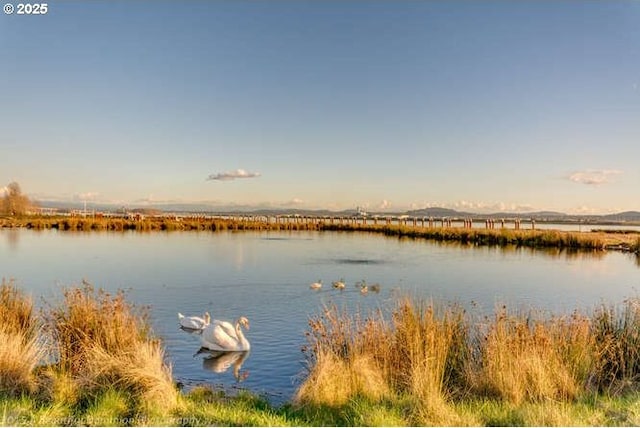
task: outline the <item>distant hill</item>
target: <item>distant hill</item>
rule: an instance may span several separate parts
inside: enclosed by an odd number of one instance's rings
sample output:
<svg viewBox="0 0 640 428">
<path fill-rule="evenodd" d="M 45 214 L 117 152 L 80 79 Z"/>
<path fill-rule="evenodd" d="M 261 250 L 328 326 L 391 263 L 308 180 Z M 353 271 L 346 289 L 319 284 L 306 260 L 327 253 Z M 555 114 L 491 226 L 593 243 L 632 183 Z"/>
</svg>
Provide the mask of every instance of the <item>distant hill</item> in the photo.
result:
<svg viewBox="0 0 640 428">
<path fill-rule="evenodd" d="M 605 220 L 612 221 L 635 222 L 640 222 L 640 212 L 636 211 L 628 211 L 619 213 L 600 216 Z"/>
<path fill-rule="evenodd" d="M 163 212 L 186 213 L 221 214 L 234 214 L 243 213 L 255 215 L 278 215 L 341 216 L 353 216 L 358 214 L 356 209 L 337 211 L 322 209 L 317 210 L 288 208 L 258 208 L 254 206 L 232 205 L 234 206 L 202 203 L 129 204 L 125 207 L 113 204 L 99 204 L 87 203 L 87 211 L 102 211 L 121 212 L 125 210 L 139 212 L 149 212 L 158 213 Z M 534 219 L 538 221 L 556 222 L 609 223 L 640 223 L 640 211 L 632 211 L 603 215 L 574 215 L 553 211 L 540 211 L 520 213 L 506 212 L 500 212 L 485 214 L 467 212 L 441 207 L 432 207 L 416 210 L 411 210 L 404 212 L 368 212 L 369 216 L 377 215 L 382 216 L 392 216 L 407 215 L 417 217 L 429 217 L 440 218 L 444 217 L 459 218 L 494 219 L 518 217 L 524 219 Z M 75 201 L 64 202 L 56 201 L 38 201 L 41 207 L 56 208 L 61 211 L 67 211 L 73 209 L 79 210 L 84 208 L 84 203 Z"/>
<path fill-rule="evenodd" d="M 470 213 L 457 211 L 452 209 L 436 207 L 427 208 L 407 211 L 406 214 L 410 216 L 423 217 L 464 217 L 477 216 L 477 214 Z"/>
</svg>

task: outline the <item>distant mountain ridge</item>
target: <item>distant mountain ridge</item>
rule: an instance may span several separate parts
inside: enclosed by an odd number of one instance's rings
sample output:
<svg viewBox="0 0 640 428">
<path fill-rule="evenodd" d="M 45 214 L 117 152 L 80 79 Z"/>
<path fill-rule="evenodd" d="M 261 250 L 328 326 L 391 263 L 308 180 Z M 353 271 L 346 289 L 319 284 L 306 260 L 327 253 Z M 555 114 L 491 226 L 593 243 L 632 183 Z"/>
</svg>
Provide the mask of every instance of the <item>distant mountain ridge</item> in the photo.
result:
<svg viewBox="0 0 640 428">
<path fill-rule="evenodd" d="M 540 211 L 516 213 L 512 212 L 500 212 L 484 214 L 462 211 L 441 207 L 430 207 L 425 209 L 391 212 L 381 212 L 371 211 L 367 215 L 392 216 L 406 215 L 417 217 L 429 217 L 440 218 L 444 217 L 485 219 L 512 218 L 534 219 L 540 221 L 576 222 L 582 221 L 597 222 L 640 222 L 640 211 L 627 211 L 618 213 L 601 215 L 588 215 L 570 214 L 554 211 Z M 249 206 L 234 206 L 216 205 L 204 203 L 185 203 L 127 204 L 126 206 L 111 204 L 87 203 L 87 210 L 110 211 L 114 212 L 138 209 L 151 209 L 166 212 L 191 213 L 226 214 L 281 215 L 288 214 L 324 216 L 340 216 L 357 215 L 357 209 L 334 211 L 323 209 L 275 208 L 268 207 L 260 208 Z M 42 207 L 56 208 L 62 211 L 71 209 L 78 210 L 84 209 L 84 202 L 38 201 Z"/>
</svg>

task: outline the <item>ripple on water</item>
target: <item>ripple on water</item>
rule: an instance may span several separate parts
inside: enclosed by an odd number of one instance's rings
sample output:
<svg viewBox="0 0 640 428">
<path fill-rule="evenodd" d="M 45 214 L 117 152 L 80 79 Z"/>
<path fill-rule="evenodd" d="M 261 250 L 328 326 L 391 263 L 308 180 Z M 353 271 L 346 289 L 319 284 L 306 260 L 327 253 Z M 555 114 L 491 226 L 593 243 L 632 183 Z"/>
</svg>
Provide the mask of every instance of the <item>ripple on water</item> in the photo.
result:
<svg viewBox="0 0 640 428">
<path fill-rule="evenodd" d="M 381 259 L 359 258 L 340 258 L 336 259 L 329 260 L 333 263 L 339 264 L 354 265 L 379 265 L 387 263 L 387 261 Z"/>
</svg>

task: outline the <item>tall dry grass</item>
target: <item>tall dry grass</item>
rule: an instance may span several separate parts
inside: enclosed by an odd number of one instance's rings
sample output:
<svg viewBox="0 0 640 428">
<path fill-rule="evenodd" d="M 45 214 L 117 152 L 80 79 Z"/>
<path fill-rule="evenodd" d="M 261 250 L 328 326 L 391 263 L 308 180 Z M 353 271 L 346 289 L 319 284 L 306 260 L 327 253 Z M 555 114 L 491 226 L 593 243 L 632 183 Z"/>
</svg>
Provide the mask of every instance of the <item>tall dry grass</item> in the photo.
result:
<svg viewBox="0 0 640 428">
<path fill-rule="evenodd" d="M 640 299 L 627 299 L 623 304 L 617 306 L 603 305 L 596 310 L 593 317 L 592 328 L 596 344 L 596 361 L 595 372 L 592 380 L 595 386 L 599 391 L 618 392 L 630 388 L 637 388 L 640 381 Z"/>
<path fill-rule="evenodd" d="M 162 408 L 169 408 L 176 404 L 177 393 L 173 384 L 171 367 L 165 363 L 162 344 L 151 335 L 148 311 L 145 307 L 138 307 L 128 302 L 122 290 L 113 295 L 101 289 L 96 290 L 91 284 L 85 282 L 82 287 L 63 289 L 63 301 L 45 311 L 46 324 L 56 346 L 59 369 L 70 377 L 84 394 L 95 395 L 115 386 L 128 392 L 140 402 L 151 406 L 158 405 Z"/>
<path fill-rule="evenodd" d="M 0 286 L 0 392 L 13 396 L 33 392 L 37 389 L 37 381 L 33 371 L 41 361 L 44 355 L 44 348 L 37 335 L 37 327 L 33 312 L 33 305 L 31 299 L 19 290 L 13 281 L 2 279 Z"/>
<path fill-rule="evenodd" d="M 566 401 L 574 399 L 585 391 L 587 379 L 594 360 L 594 342 L 590 329 L 589 319 L 576 313 L 570 317 L 545 319 L 532 312 L 525 314 L 510 314 L 504 306 L 496 311 L 495 318 L 488 328 L 482 344 L 477 351 L 480 358 L 469 372 L 470 376 L 469 380 L 476 392 L 482 395 L 495 396 L 516 404 L 526 401 L 561 400 Z"/>
<path fill-rule="evenodd" d="M 631 389 L 640 390 L 640 302 L 637 298 L 626 301 L 624 305 L 613 307 L 604 306 L 588 314 L 576 312 L 565 316 L 554 316 L 534 311 L 509 312 L 505 306 L 497 307 L 493 317 L 474 317 L 457 305 L 446 305 L 402 297 L 390 313 L 385 314 L 380 311 L 367 315 L 339 310 L 334 306 L 310 321 L 308 356 L 309 375 L 298 391 L 296 402 L 302 405 L 339 407 L 358 397 L 363 397 L 371 401 L 382 400 L 400 402 L 411 396 L 410 419 L 413 423 L 444 425 L 467 423 L 453 410 L 452 404 L 467 400 L 496 400 L 515 406 L 531 403 L 561 402 L 568 403 L 602 392 L 620 394 Z"/>
<path fill-rule="evenodd" d="M 336 406 L 345 405 L 354 395 L 374 400 L 380 400 L 389 395 L 391 389 L 383 377 L 389 362 L 383 357 L 388 353 L 389 343 L 384 340 L 388 335 L 389 328 L 380 313 L 374 313 L 364 319 L 358 315 L 352 316 L 345 310 L 340 310 L 334 305 L 325 308 L 324 313 L 317 318 L 309 321 L 310 329 L 307 333 L 309 340 L 308 354 L 309 372 L 306 380 L 296 393 L 295 401 L 302 403 L 326 404 Z"/>
<path fill-rule="evenodd" d="M 446 399 L 459 392 L 458 384 L 469 355 L 466 338 L 466 328 L 462 308 L 453 306 L 442 309 L 433 303 L 421 302 L 417 304 L 409 299 L 403 299 L 396 305 L 390 320 L 380 311 L 364 317 L 359 314 L 354 316 L 334 306 L 328 307 L 321 316 L 310 320 L 308 357 L 310 367 L 308 377 L 298 391 L 294 401 L 303 405 L 307 404 L 340 407 L 356 396 L 376 401 L 410 395 L 416 401 L 414 420 L 418 423 L 457 423 L 447 403 Z"/>
</svg>

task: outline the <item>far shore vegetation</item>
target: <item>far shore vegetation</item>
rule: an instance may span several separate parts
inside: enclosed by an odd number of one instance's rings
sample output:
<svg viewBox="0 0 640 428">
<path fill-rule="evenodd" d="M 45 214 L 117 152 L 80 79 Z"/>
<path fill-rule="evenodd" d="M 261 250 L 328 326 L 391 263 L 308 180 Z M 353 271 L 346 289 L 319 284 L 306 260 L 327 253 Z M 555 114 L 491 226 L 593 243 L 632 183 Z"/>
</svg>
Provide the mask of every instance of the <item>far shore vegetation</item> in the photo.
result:
<svg viewBox="0 0 640 428">
<path fill-rule="evenodd" d="M 247 391 L 232 396 L 205 384 L 184 392 L 180 389 L 165 356 L 162 341 L 150 328 L 150 309 L 130 304 L 124 292 L 108 293 L 85 281 L 80 285 L 63 288 L 59 296 L 35 309 L 32 299 L 11 281 L 2 280 L 0 287 L 0 400 L 0 425 L 47 426 L 126 426 L 159 425 L 181 426 L 242 425 L 279 426 L 413 426 L 418 425 L 455 426 L 562 426 L 640 425 L 640 301 L 634 298 L 616 305 L 603 304 L 595 309 L 560 316 L 537 310 L 517 311 L 498 305 L 493 314 L 480 314 L 456 304 L 403 296 L 376 311 L 364 312 L 329 306 L 310 320 L 304 348 L 308 368 L 294 397 L 281 407 Z"/>
<path fill-rule="evenodd" d="M 640 232 L 627 230 L 614 231 L 608 230 L 598 230 L 586 232 L 574 232 L 555 230 L 540 230 L 504 228 L 491 229 L 388 224 L 370 224 L 356 221 L 342 222 L 333 222 L 327 219 L 297 218 L 275 221 L 264 216 L 251 216 L 245 215 L 212 217 L 198 216 L 145 216 L 115 217 L 23 215 L 19 216 L 0 216 L 0 228 L 25 228 L 37 230 L 52 229 L 67 231 L 212 231 L 329 231 L 379 233 L 390 236 L 446 242 L 458 242 L 465 245 L 476 246 L 514 246 L 536 248 L 552 248 L 582 250 L 616 250 L 640 253 Z"/>
<path fill-rule="evenodd" d="M 469 245 L 515 246 L 537 248 L 553 248 L 579 250 L 602 250 L 609 249 L 640 253 L 640 232 L 623 229 L 616 231 L 598 229 L 587 232 L 571 232 L 556 230 L 539 230 L 501 226 L 488 228 L 445 227 L 445 221 L 438 227 L 438 222 L 408 222 L 393 224 L 381 219 L 372 224 L 359 217 L 334 219 L 319 217 L 288 217 L 242 214 L 220 216 L 188 215 L 184 216 L 164 214 L 155 210 L 136 210 L 126 215 L 87 214 L 87 212 L 76 212 L 72 215 L 46 215 L 36 214 L 37 204 L 24 195 L 18 183 L 13 181 L 6 188 L 5 194 L 0 200 L 0 228 L 54 229 L 68 231 L 232 231 L 253 230 L 296 231 L 301 230 L 379 233 L 391 236 L 461 243 Z"/>
</svg>

